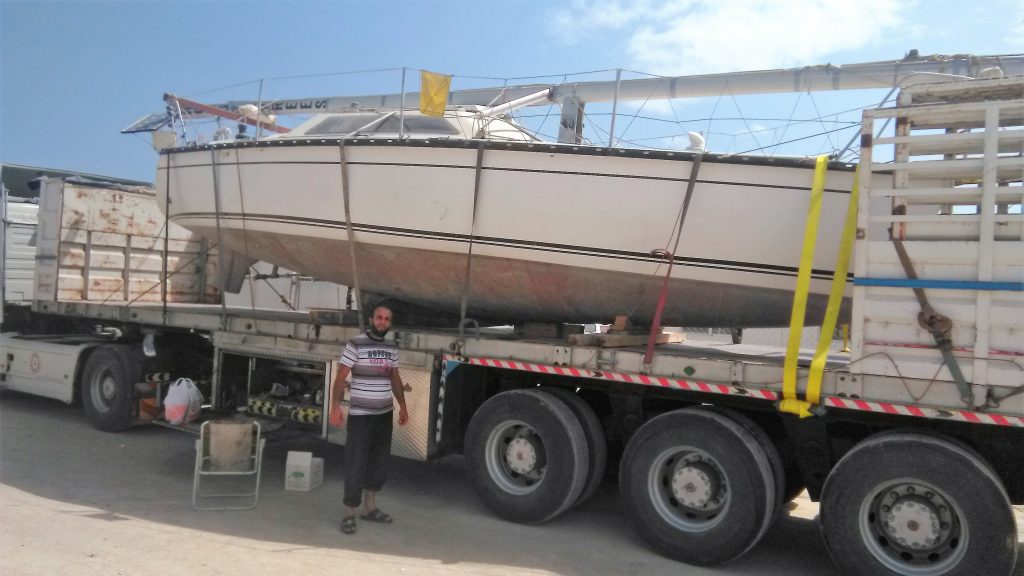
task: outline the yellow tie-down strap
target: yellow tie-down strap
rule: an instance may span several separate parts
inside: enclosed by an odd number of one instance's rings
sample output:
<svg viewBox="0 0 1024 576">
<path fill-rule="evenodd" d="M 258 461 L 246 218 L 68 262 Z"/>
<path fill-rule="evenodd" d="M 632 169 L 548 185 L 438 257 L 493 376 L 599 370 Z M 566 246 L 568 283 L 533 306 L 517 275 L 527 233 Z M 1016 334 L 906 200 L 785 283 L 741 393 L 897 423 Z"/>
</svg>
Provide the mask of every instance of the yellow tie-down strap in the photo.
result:
<svg viewBox="0 0 1024 576">
<path fill-rule="evenodd" d="M 845 288 L 853 239 L 855 233 L 859 190 L 859 166 L 855 172 L 854 178 L 825 316 L 815 353 L 811 363 L 805 399 L 799 399 L 797 390 L 799 350 L 809 291 L 811 271 L 819 226 L 822 200 L 827 171 L 827 156 L 819 156 L 816 162 L 797 283 L 790 323 L 790 330 L 784 366 L 783 397 L 778 410 L 805 418 L 813 415 L 811 409 L 820 404 L 820 393 L 822 378 Z"/>
</svg>

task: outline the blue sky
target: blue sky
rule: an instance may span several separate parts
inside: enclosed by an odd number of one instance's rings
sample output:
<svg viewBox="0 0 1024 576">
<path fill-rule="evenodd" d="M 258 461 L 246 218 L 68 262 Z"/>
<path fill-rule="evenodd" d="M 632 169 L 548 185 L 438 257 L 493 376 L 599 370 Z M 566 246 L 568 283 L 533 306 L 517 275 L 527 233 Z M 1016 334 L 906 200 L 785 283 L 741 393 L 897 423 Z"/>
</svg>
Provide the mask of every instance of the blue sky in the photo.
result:
<svg viewBox="0 0 1024 576">
<path fill-rule="evenodd" d="M 157 157 L 145 139 L 118 132 L 144 114 L 163 110 L 162 94 L 169 91 L 210 102 L 256 97 L 258 79 L 264 79 L 264 97 L 304 97 L 399 91 L 399 72 L 286 79 L 282 77 L 401 67 L 423 68 L 455 75 L 453 89 L 502 84 L 501 80 L 471 79 L 550 75 L 543 82 L 557 81 L 565 73 L 622 68 L 660 74 L 704 73 L 897 59 L 914 47 L 922 54 L 1024 54 L 1024 4 L 1018 0 L 988 0 L 973 7 L 955 0 L 894 2 L 879 0 L 797 2 L 753 0 L 587 1 L 227 2 L 96 2 L 0 1 L 0 161 L 81 171 L 151 181 Z M 792 95 L 771 100 L 762 111 L 742 100 L 651 105 L 643 111 L 692 118 L 700 131 L 709 108 L 719 115 L 788 116 L 796 103 L 823 112 L 840 110 L 855 100 Z M 714 144 L 734 152 L 752 144 L 709 125 Z M 628 128 L 634 140 L 661 142 L 664 131 L 639 125 Z M 613 80 L 614 71 L 576 78 Z M 868 105 L 876 95 L 864 95 L 854 105 Z M 760 141 L 784 138 L 777 131 Z M 627 114 L 639 111 L 635 104 L 624 109 Z M 745 124 L 756 131 L 755 119 Z"/>
</svg>

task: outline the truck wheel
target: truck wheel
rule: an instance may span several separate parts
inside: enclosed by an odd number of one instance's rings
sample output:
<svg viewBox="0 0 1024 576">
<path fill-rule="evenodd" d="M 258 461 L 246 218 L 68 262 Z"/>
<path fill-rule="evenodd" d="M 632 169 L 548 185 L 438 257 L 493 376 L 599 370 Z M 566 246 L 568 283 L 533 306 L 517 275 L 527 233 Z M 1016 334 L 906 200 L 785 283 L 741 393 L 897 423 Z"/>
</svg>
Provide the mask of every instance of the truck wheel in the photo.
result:
<svg viewBox="0 0 1024 576">
<path fill-rule="evenodd" d="M 755 438 L 739 424 L 721 414 L 701 409 L 686 409 L 667 413 L 650 420 L 639 429 L 626 447 L 620 470 L 620 489 L 625 508 L 634 524 L 649 543 L 666 556 L 688 563 L 707 566 L 720 564 L 739 557 L 757 543 L 771 519 L 775 505 L 775 480 L 767 458 Z"/>
<path fill-rule="evenodd" d="M 924 576 L 981 574 L 1008 575 L 1014 566 L 1017 552 L 1017 532 L 1010 502 L 1002 483 L 988 465 L 970 450 L 934 435 L 904 432 L 877 435 L 862 442 L 843 457 L 831 472 L 824 485 L 820 511 L 821 530 L 832 558 L 842 571 L 856 575 L 909 574 Z"/>
<path fill-rule="evenodd" d="M 540 389 L 554 396 L 564 402 L 576 417 L 582 426 L 588 448 L 589 466 L 583 489 L 573 506 L 577 506 L 592 496 L 602 483 L 607 465 L 607 446 L 605 434 L 600 422 L 593 410 L 583 399 L 569 390 L 553 387 Z"/>
<path fill-rule="evenodd" d="M 131 412 L 135 394 L 134 385 L 141 378 L 142 366 L 136 353 L 125 346 L 105 345 L 98 348 L 90 354 L 82 372 L 81 385 L 81 393 L 82 403 L 88 419 L 96 429 L 111 432 L 122 431 L 130 426 L 132 422 Z"/>
<path fill-rule="evenodd" d="M 567 509 L 576 501 L 583 489 L 589 465 L 586 437 L 578 420 L 564 403 L 552 396 L 534 389 L 506 391 L 489 399 L 475 413 L 467 430 L 466 459 L 477 493 L 486 506 L 498 515 L 515 522 L 536 524 L 550 520 Z"/>
<path fill-rule="evenodd" d="M 711 411 L 722 415 L 737 423 L 754 438 L 764 454 L 770 469 L 775 489 L 772 510 L 765 525 L 762 529 L 762 537 L 766 530 L 780 518 L 785 504 L 789 500 L 785 500 L 786 477 L 784 464 L 778 450 L 772 441 L 759 425 L 749 418 L 741 413 L 731 409 L 715 406 L 701 406 L 700 409 Z"/>
</svg>

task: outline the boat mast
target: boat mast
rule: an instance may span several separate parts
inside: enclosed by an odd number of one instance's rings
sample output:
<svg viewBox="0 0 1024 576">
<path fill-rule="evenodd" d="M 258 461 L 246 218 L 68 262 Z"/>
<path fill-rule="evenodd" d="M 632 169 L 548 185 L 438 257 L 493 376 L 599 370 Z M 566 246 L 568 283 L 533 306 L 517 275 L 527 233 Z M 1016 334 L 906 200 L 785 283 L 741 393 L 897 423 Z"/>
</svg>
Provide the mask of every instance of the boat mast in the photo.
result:
<svg viewBox="0 0 1024 576">
<path fill-rule="evenodd" d="M 727 89 L 733 95 L 895 88 L 927 83 L 946 81 L 953 77 L 976 77 L 982 70 L 999 67 L 1005 75 L 1024 75 L 1024 54 L 987 56 L 959 55 L 937 55 L 919 56 L 915 50 L 900 60 L 840 65 L 829 64 L 786 69 L 620 80 L 571 83 L 556 85 L 537 84 L 451 91 L 448 102 L 450 106 L 490 106 L 494 101 L 514 101 L 550 88 L 550 100 L 561 104 L 559 142 L 580 143 L 583 112 L 586 103 L 610 102 L 719 96 Z M 302 114 L 339 112 L 351 109 L 354 103 L 364 107 L 392 110 L 418 107 L 420 93 L 403 91 L 401 93 L 278 100 L 266 107 L 274 114 Z M 250 101 L 232 101 L 214 106 L 219 109 L 233 111 Z M 201 117 L 204 111 L 192 109 L 182 111 L 188 117 Z M 533 105 L 549 103 L 543 99 Z"/>
<path fill-rule="evenodd" d="M 559 101 L 572 96 L 583 102 L 613 102 L 618 86 L 618 101 L 717 96 L 727 87 L 733 95 L 888 88 L 948 80 L 950 76 L 975 77 L 983 68 L 1000 67 L 1006 75 L 1024 75 L 1024 55 L 982 56 L 961 55 L 947 56 L 920 56 L 913 53 L 901 60 L 841 65 L 829 64 L 797 68 L 744 72 L 575 83 L 555 85 L 552 97 Z M 419 92 L 408 92 L 404 94 L 386 94 L 277 100 L 268 111 L 279 114 L 338 112 L 349 109 L 354 101 L 365 107 L 389 109 L 418 106 Z M 474 105 L 486 106 L 498 99 L 506 101 L 520 98 L 552 86 L 548 84 L 524 85 L 450 91 L 449 106 Z M 230 110 L 248 102 L 237 101 L 216 106 Z"/>
</svg>

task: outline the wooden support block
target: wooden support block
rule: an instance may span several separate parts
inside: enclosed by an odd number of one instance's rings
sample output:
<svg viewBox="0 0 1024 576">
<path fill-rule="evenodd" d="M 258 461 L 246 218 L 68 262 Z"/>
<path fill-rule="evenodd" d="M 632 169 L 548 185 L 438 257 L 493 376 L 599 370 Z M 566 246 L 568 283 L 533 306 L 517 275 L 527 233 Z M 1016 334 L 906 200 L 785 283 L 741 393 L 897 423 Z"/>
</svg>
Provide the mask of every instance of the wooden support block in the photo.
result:
<svg viewBox="0 0 1024 576">
<path fill-rule="evenodd" d="M 632 325 L 628 317 L 624 315 L 620 315 L 615 317 L 615 319 L 611 325 L 608 330 L 609 333 L 618 332 L 624 332 L 630 329 Z"/>
</svg>

